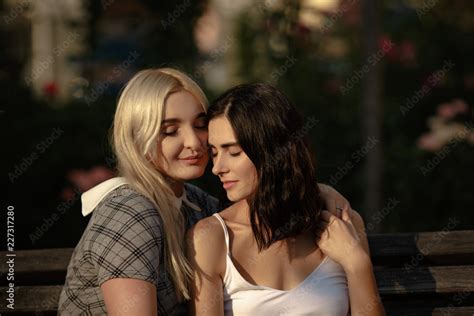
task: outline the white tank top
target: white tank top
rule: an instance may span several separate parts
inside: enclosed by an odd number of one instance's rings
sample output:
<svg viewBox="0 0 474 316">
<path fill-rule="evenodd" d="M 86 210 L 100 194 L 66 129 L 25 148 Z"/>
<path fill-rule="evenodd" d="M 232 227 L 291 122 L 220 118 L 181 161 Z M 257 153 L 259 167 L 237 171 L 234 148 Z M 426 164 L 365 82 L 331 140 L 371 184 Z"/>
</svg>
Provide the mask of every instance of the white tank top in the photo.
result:
<svg viewBox="0 0 474 316">
<path fill-rule="evenodd" d="M 224 279 L 224 315 L 254 315 L 258 316 L 291 315 L 306 315 L 329 316 L 348 315 L 349 309 L 349 301 L 346 276 L 342 267 L 337 263 L 326 256 L 307 278 L 294 288 L 286 291 L 260 285 L 254 285 L 245 280 L 233 264 L 229 249 L 229 235 L 224 220 L 216 212 L 214 215 L 219 221 L 223 227 L 227 249 L 226 260 L 226 269 Z"/>
</svg>

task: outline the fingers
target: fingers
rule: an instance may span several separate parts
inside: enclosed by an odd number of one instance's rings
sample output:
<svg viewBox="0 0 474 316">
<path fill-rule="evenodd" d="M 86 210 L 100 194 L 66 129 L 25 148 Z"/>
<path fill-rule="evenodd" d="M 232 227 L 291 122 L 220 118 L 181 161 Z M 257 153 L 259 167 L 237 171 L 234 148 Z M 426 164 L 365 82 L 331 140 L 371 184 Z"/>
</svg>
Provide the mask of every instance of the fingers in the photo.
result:
<svg viewBox="0 0 474 316">
<path fill-rule="evenodd" d="M 338 219 L 337 217 L 328 211 L 324 210 L 320 212 L 322 213 L 321 214 L 320 217 L 321 219 L 329 224 L 331 224 L 333 221 Z"/>
<path fill-rule="evenodd" d="M 342 210 L 341 218 L 345 221 L 351 223 L 352 223 L 351 218 L 350 212 L 350 208 L 346 205 Z"/>
<path fill-rule="evenodd" d="M 349 202 L 347 199 L 331 186 L 323 184 L 318 184 L 324 204 L 328 210 L 330 212 L 339 218 L 342 218 L 342 209 L 347 206 L 350 211 L 351 207 Z"/>
<path fill-rule="evenodd" d="M 320 190 L 320 193 L 324 207 L 331 213 L 338 217 L 340 217 L 340 213 L 338 209 L 338 203 L 337 205 L 338 200 L 337 191 L 336 191 L 331 187 L 327 185 L 319 183 L 318 186 Z"/>
<path fill-rule="evenodd" d="M 338 206 L 336 200 L 332 199 L 330 199 L 325 203 L 327 207 L 327 211 L 328 211 L 335 216 L 339 217 L 339 211 Z"/>
</svg>

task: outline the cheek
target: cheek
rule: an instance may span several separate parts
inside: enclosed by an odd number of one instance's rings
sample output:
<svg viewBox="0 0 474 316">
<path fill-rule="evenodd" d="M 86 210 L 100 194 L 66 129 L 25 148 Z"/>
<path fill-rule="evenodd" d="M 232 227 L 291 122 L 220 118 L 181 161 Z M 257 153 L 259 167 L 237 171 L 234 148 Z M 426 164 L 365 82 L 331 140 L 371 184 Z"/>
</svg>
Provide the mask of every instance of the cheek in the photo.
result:
<svg viewBox="0 0 474 316">
<path fill-rule="evenodd" d="M 161 142 L 161 146 L 159 146 L 159 154 L 161 154 L 161 156 L 167 160 L 169 160 L 177 157 L 181 151 L 183 146 L 182 147 L 182 143 L 178 138 L 174 138 L 168 137 Z"/>
<path fill-rule="evenodd" d="M 256 169 L 252 162 L 247 158 L 246 158 L 239 164 L 240 166 L 240 174 L 245 177 L 248 183 L 253 183 L 255 184 L 257 180 L 257 174 Z"/>
</svg>

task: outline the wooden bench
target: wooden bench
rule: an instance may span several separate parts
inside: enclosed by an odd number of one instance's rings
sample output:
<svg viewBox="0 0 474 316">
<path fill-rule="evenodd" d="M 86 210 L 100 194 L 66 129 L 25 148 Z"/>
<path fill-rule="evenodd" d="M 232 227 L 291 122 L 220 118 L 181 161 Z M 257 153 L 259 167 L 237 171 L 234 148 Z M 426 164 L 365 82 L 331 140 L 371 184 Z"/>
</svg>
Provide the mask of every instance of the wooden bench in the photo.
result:
<svg viewBox="0 0 474 316">
<path fill-rule="evenodd" d="M 452 231 L 450 232 L 437 232 L 368 235 L 378 286 L 388 315 L 474 315 L 474 231 Z M 59 296 L 63 284 L 67 266 L 73 249 L 60 249 L 30 250 L 16 251 L 15 264 L 15 311 L 7 308 L 8 273 L 7 252 L 0 252 L 2 260 L 0 269 L 1 279 L 0 300 L 1 304 L 0 311 L 1 315 L 55 315 Z"/>
</svg>

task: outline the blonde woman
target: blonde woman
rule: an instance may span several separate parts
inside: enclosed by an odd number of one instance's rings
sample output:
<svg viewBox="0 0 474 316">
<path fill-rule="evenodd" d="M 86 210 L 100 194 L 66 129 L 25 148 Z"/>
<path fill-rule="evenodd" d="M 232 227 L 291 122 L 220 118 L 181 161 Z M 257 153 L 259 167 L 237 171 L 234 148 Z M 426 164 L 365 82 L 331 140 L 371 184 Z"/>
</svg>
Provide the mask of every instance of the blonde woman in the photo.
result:
<svg viewBox="0 0 474 316">
<path fill-rule="evenodd" d="M 220 210 L 218 201 L 200 189 L 184 182 L 201 177 L 208 162 L 207 131 L 207 99 L 197 84 L 182 72 L 168 68 L 144 70 L 138 73 L 128 82 L 120 96 L 114 119 L 112 144 L 118 161 L 118 170 L 121 177 L 108 180 L 82 195 L 83 215 L 93 214 L 71 258 L 64 287 L 60 297 L 59 314 L 70 315 L 179 315 L 188 313 L 185 300 L 190 298 L 187 285 L 193 273 L 184 255 L 184 232 L 198 221 Z M 326 201 L 332 211 L 336 212 L 336 203 L 342 206 L 349 203 L 332 188 L 320 185 L 325 191 Z"/>
</svg>

